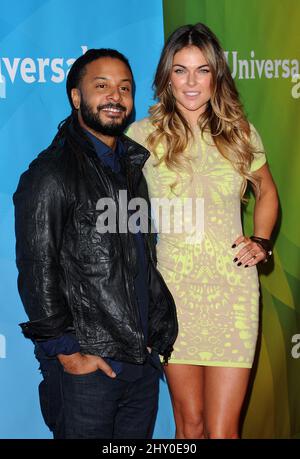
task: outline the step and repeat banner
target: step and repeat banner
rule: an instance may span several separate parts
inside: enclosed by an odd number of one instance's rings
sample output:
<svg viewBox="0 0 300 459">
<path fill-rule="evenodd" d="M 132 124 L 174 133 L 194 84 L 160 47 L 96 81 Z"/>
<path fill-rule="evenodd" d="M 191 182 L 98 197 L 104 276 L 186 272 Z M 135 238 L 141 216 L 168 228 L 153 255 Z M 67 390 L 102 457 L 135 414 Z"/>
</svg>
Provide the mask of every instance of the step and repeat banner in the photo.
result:
<svg viewBox="0 0 300 459">
<path fill-rule="evenodd" d="M 248 117 L 261 134 L 271 169 L 279 191 L 281 210 L 280 220 L 276 231 L 275 264 L 271 272 L 262 271 L 260 276 L 262 288 L 262 336 L 258 349 L 253 385 L 246 408 L 243 438 L 300 438 L 300 246 L 299 211 L 300 189 L 299 185 L 300 159 L 300 0 L 288 0 L 284 2 L 277 0 L 164 0 L 165 36 L 182 24 L 202 22 L 209 26 L 221 41 L 238 88 Z M 252 202 L 244 212 L 246 233 L 252 234 Z"/>
<path fill-rule="evenodd" d="M 164 38 L 177 27 L 186 23 L 204 22 L 217 34 L 224 48 L 249 118 L 259 131 L 263 139 L 272 171 L 278 186 L 281 202 L 281 216 L 276 235 L 275 266 L 272 272 L 261 273 L 263 299 L 262 306 L 262 337 L 258 351 L 253 384 L 245 412 L 244 438 L 275 438 L 300 436 L 300 322 L 299 318 L 300 270 L 300 233 L 298 227 L 298 216 L 300 156 L 300 116 L 300 38 L 298 25 L 300 21 L 300 1 L 287 0 L 283 8 L 281 0 L 126 0 L 112 0 L 104 3 L 99 0 L 88 0 L 83 3 L 79 0 L 1 0 L 0 8 L 0 306 L 0 438 L 52 438 L 41 417 L 38 396 L 38 385 L 41 380 L 37 362 L 33 355 L 33 344 L 22 336 L 18 324 L 27 319 L 18 295 L 16 281 L 14 223 L 12 196 L 21 174 L 42 149 L 48 145 L 55 134 L 58 124 L 70 111 L 65 90 L 66 75 L 74 60 L 90 48 L 108 47 L 117 49 L 128 57 L 134 72 L 136 84 L 135 106 L 137 120 L 146 116 L 149 106 L 153 103 L 151 85 Z M 159 409 L 154 438 L 174 438 L 174 422 L 166 383 L 161 380 Z M 251 202 L 245 213 L 246 230 L 251 233 Z"/>
</svg>

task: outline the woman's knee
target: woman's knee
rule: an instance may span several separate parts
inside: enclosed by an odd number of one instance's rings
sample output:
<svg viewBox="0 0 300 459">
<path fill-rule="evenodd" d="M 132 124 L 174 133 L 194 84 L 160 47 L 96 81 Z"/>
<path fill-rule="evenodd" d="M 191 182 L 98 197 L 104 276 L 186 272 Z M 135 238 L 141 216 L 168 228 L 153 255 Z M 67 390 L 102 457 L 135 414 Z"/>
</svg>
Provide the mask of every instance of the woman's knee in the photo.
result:
<svg viewBox="0 0 300 459">
<path fill-rule="evenodd" d="M 209 439 L 239 439 L 240 437 L 238 432 L 236 429 L 224 428 L 217 428 L 215 429 L 207 429 L 209 430 L 204 429 L 204 438 Z"/>
<path fill-rule="evenodd" d="M 181 421 L 182 422 L 176 423 L 176 437 L 184 439 L 199 439 L 204 438 L 204 422 L 202 413 L 190 415 L 186 414 L 186 415 L 180 417 Z"/>
</svg>

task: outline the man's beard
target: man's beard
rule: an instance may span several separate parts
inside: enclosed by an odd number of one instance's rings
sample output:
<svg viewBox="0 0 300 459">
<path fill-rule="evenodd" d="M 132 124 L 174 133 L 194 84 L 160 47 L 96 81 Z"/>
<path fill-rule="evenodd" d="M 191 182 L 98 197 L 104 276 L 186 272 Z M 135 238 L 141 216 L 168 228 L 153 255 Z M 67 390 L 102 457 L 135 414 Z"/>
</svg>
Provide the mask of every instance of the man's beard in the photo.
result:
<svg viewBox="0 0 300 459">
<path fill-rule="evenodd" d="M 119 104 L 118 103 L 114 104 L 111 103 L 100 106 L 100 104 L 97 108 L 97 113 L 93 112 L 91 107 L 82 98 L 80 109 L 82 118 L 86 126 L 99 133 L 106 136 L 116 137 L 121 135 L 124 131 L 128 124 L 131 116 L 131 112 L 121 121 L 112 121 L 104 124 L 101 120 L 99 114 L 101 109 L 106 108 L 117 108 L 123 110 L 125 113 L 126 108 Z"/>
</svg>

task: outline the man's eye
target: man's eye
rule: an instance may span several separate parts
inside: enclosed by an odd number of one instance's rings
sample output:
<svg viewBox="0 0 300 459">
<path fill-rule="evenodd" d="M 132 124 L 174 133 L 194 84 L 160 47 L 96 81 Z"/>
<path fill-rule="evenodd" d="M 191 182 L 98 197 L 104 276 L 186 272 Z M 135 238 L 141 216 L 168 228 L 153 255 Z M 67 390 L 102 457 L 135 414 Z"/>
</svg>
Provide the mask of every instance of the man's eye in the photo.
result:
<svg viewBox="0 0 300 459">
<path fill-rule="evenodd" d="M 98 85 L 97 83 L 96 88 L 101 88 L 101 89 L 105 88 L 105 84 L 101 83 L 99 84 Z"/>
<path fill-rule="evenodd" d="M 126 92 L 130 92 L 130 88 L 125 86 L 124 86 L 120 88 L 122 89 L 121 90 Z"/>
</svg>

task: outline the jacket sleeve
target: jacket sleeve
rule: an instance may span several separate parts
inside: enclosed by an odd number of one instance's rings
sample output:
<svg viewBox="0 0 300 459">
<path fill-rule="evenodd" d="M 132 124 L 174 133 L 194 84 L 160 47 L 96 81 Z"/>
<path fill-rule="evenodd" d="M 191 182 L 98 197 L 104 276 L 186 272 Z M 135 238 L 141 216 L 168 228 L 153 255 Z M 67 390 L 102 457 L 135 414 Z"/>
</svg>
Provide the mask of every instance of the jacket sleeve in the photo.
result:
<svg viewBox="0 0 300 459">
<path fill-rule="evenodd" d="M 30 321 L 20 325 L 25 336 L 32 339 L 41 340 L 59 337 L 72 323 L 72 316 L 68 305 L 63 281 L 64 277 L 59 255 L 62 241 L 67 209 L 67 201 L 62 182 L 55 171 L 50 171 L 45 167 L 38 167 L 38 162 L 21 176 L 18 187 L 13 197 L 15 208 L 16 256 L 17 267 L 19 272 L 18 279 L 18 289 L 26 312 Z"/>
</svg>

